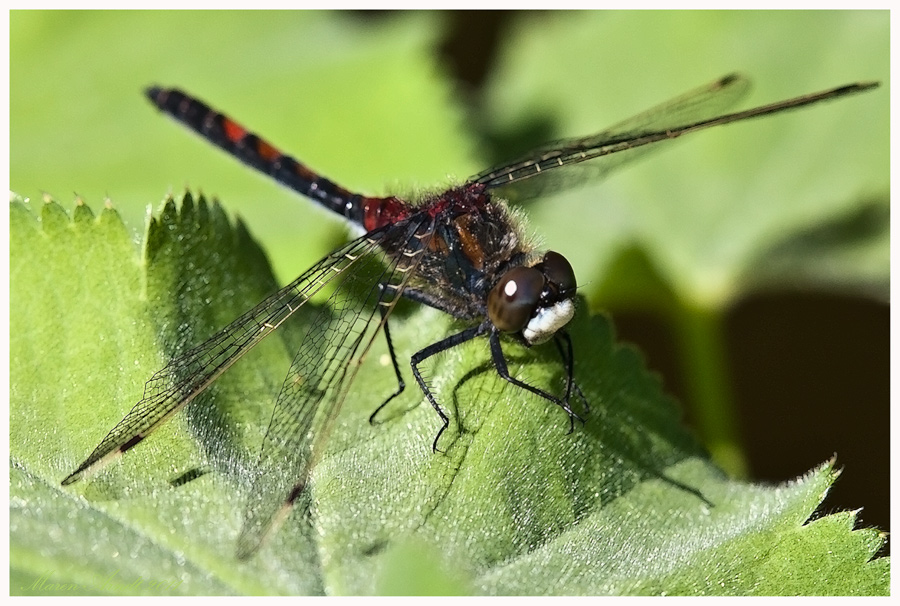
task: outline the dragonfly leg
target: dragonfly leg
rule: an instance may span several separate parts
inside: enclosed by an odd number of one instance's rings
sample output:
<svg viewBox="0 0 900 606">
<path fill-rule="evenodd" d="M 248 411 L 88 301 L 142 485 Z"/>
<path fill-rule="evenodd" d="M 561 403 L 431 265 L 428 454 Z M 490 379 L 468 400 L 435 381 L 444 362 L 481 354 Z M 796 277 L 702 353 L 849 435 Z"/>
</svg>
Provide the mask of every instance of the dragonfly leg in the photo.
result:
<svg viewBox="0 0 900 606">
<path fill-rule="evenodd" d="M 590 413 L 590 406 L 584 394 L 581 389 L 574 380 L 574 355 L 573 348 L 570 336 L 566 330 L 560 330 L 555 334 L 554 341 L 556 343 L 558 351 L 566 369 L 567 379 L 567 383 L 565 401 L 569 401 L 573 389 L 582 401 L 585 413 Z M 564 349 L 563 342 L 566 344 Z"/>
<path fill-rule="evenodd" d="M 373 412 L 369 418 L 369 423 L 373 425 L 376 415 L 390 402 L 404 391 L 405 387 L 405 383 L 402 377 L 390 334 L 388 320 L 386 316 L 386 312 L 385 307 L 379 304 L 379 311 L 381 315 L 383 323 L 383 330 L 387 344 L 390 358 L 398 383 L 398 389 L 386 398 Z M 380 288 L 382 292 L 387 289 L 387 285 L 381 284 Z"/>
<path fill-rule="evenodd" d="M 559 406 L 568 414 L 570 422 L 569 434 L 574 430 L 574 420 L 578 420 L 584 423 L 584 420 L 575 413 L 568 404 L 568 387 L 565 399 L 560 399 L 540 389 L 513 377 L 509 373 L 505 357 L 502 350 L 500 339 L 500 332 L 495 329 L 490 332 L 490 347 L 495 368 L 498 373 L 502 378 L 516 386 L 526 390 L 547 400 Z M 571 361 L 571 357 L 563 360 L 566 362 L 567 370 Z"/>
<path fill-rule="evenodd" d="M 433 451 L 438 452 L 437 444 L 440 437 L 449 425 L 449 418 L 438 403 L 426 381 L 423 377 L 418 367 L 421 362 L 437 354 L 457 346 L 482 334 L 488 329 L 489 324 L 485 323 L 478 326 L 472 327 L 450 336 L 419 351 L 412 356 L 411 363 L 413 374 L 420 388 L 429 402 L 442 420 L 442 425 L 433 442 Z"/>
</svg>

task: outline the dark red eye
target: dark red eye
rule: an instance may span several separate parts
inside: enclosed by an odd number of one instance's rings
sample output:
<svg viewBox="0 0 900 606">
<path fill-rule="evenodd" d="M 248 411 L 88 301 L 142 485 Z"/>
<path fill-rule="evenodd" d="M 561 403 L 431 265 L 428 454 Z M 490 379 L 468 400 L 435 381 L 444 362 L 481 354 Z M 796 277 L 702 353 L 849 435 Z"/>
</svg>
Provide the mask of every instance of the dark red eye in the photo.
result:
<svg viewBox="0 0 900 606">
<path fill-rule="evenodd" d="M 577 286 L 573 268 L 566 258 L 562 255 L 553 251 L 547 251 L 538 267 L 546 278 L 549 286 L 557 290 L 557 295 L 556 300 L 561 300 L 574 297 Z"/>
<path fill-rule="evenodd" d="M 507 271 L 502 278 L 489 293 L 488 300 L 488 315 L 493 324 L 500 330 L 506 332 L 517 332 L 523 329 L 532 317 L 544 286 L 545 280 L 541 272 L 534 268 L 521 266 Z"/>
</svg>

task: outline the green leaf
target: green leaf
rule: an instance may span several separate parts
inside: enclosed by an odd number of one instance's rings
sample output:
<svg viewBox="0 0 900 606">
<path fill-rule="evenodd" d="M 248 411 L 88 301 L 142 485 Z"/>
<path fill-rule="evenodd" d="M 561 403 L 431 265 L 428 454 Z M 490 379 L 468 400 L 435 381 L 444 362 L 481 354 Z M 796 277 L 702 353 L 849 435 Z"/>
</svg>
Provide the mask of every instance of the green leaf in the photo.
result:
<svg viewBox="0 0 900 606">
<path fill-rule="evenodd" d="M 274 280 L 264 256 L 240 224 L 233 226 L 218 206 L 186 199 L 178 213 L 171 201 L 149 225 L 142 262 L 117 213 L 108 207 L 97 220 L 85 220 L 86 206 L 78 206 L 71 222 L 57 203 L 44 204 L 39 225 L 20 201 L 11 205 L 12 325 L 11 349 L 17 362 L 11 369 L 11 463 L 22 492 L 11 489 L 12 564 L 23 581 L 13 592 L 45 593 L 47 585 L 77 586 L 75 593 L 149 594 L 312 593 L 322 591 L 302 533 L 295 533 L 283 558 L 236 566 L 232 545 L 241 522 L 244 495 L 221 476 L 251 465 L 256 452 L 246 441 L 257 445 L 282 377 L 275 377 L 291 358 L 277 342 L 263 343 L 242 364 L 242 373 L 225 375 L 200 401 L 153 434 L 153 439 L 91 482 L 64 491 L 58 484 L 140 397 L 144 383 L 178 348 L 198 343 L 274 288 Z M 42 577 L 50 577 L 33 592 L 27 588 Z"/>
<path fill-rule="evenodd" d="M 576 376 L 590 406 L 586 424 L 569 433 L 565 413 L 502 381 L 493 370 L 487 345 L 479 340 L 439 356 L 426 370 L 452 421 L 435 454 L 430 447 L 440 420 L 412 386 L 371 425 L 365 419 L 396 385 L 380 339 L 353 386 L 312 479 L 310 514 L 298 510 L 255 558 L 241 563 L 232 556 L 254 458 L 274 396 L 289 366 L 296 329 L 278 332 L 224 375 L 209 394 L 91 480 L 63 489 L 59 482 L 140 397 L 143 383 L 169 354 L 202 339 L 276 286 L 263 254 L 240 223 L 233 224 L 217 205 L 187 197 L 178 208 L 170 200 L 149 224 L 142 261 L 116 213 L 108 207 L 96 219 L 80 204 L 71 220 L 53 201 L 43 205 L 39 223 L 20 199 L 11 203 L 11 475 L 10 498 L 11 592 L 37 594 L 418 593 L 583 594 L 887 594 L 888 560 L 869 561 L 883 540 L 875 531 L 852 531 L 852 514 L 831 515 L 804 526 L 836 477 L 830 463 L 792 483 L 773 488 L 731 481 L 712 465 L 679 422 L 677 408 L 632 348 L 616 345 L 607 319 L 580 311 L 572 328 L 577 357 Z M 436 310 L 401 311 L 391 330 L 400 359 L 449 333 L 452 324 Z M 551 391 L 563 389 L 562 368 L 552 346 L 525 350 L 506 343 L 511 372 Z M 813 571 L 827 571 L 825 583 Z"/>
</svg>

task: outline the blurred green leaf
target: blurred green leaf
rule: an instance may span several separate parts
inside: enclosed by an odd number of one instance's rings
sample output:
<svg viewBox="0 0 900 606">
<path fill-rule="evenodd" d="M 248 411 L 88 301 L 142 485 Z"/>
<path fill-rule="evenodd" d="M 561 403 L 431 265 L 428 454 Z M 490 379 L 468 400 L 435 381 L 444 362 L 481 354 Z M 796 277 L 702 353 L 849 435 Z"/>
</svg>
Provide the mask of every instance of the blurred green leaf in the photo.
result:
<svg viewBox="0 0 900 606">
<path fill-rule="evenodd" d="M 719 310 L 754 289 L 786 283 L 767 271 L 770 251 L 794 237 L 872 208 L 886 227 L 889 196 L 889 14 L 885 11 L 837 12 L 691 11 L 687 12 L 585 12 L 530 16 L 508 40 L 489 88 L 489 122 L 510 131 L 543 118 L 551 121 L 552 131 L 540 137 L 590 134 L 731 72 L 742 72 L 755 84 L 742 109 L 862 80 L 881 80 L 880 89 L 784 114 L 717 128 L 660 146 L 661 151 L 618 173 L 600 188 L 588 188 L 537 204 L 531 214 L 550 248 L 567 252 L 592 304 L 652 304 L 657 286 L 641 280 L 605 291 L 607 270 L 640 246 L 667 288 L 692 305 Z M 845 291 L 849 285 L 884 298 L 889 273 L 888 242 L 883 229 L 869 233 L 866 242 L 857 242 L 852 258 L 840 242 L 820 246 L 814 255 L 794 257 L 787 285 L 799 280 Z"/>
<path fill-rule="evenodd" d="M 464 108 L 433 53 L 443 26 L 438 13 L 393 13 L 373 22 L 356 13 L 318 11 L 12 11 L 10 25 L 10 188 L 25 197 L 39 198 L 43 191 L 59 196 L 75 191 L 89 201 L 112 195 L 127 225 L 140 226 L 148 204 L 157 202 L 161 188 L 181 189 L 187 184 L 211 194 L 227 194 L 231 208 L 242 215 L 264 238 L 279 280 L 287 282 L 330 249 L 343 234 L 338 222 L 323 222 L 321 211 L 209 146 L 157 112 L 141 93 L 148 85 L 177 86 L 201 98 L 343 186 L 366 194 L 403 193 L 447 183 L 449 174 L 461 179 L 481 168 L 473 157 L 474 144 L 463 126 Z"/>
</svg>

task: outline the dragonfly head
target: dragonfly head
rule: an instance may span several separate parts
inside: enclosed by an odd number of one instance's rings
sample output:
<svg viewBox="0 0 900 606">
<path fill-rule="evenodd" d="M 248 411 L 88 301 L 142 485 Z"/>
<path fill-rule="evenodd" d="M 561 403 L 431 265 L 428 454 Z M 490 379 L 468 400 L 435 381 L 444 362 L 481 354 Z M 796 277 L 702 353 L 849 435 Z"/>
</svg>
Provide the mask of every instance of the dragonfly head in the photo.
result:
<svg viewBox="0 0 900 606">
<path fill-rule="evenodd" d="M 574 301 L 576 282 L 573 269 L 565 257 L 553 251 L 548 251 L 540 261 L 532 266 L 520 266 L 508 270 L 490 292 L 488 298 L 488 316 L 496 328 L 504 332 L 520 333 L 529 345 L 542 343 L 548 340 L 572 319 L 575 310 Z"/>
</svg>

